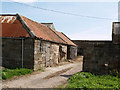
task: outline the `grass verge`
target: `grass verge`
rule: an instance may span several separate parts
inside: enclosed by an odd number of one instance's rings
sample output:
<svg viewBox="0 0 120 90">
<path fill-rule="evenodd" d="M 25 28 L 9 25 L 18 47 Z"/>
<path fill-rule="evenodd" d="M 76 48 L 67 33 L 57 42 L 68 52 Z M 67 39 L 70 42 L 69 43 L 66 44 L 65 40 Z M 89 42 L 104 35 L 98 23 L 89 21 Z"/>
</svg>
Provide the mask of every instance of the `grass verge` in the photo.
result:
<svg viewBox="0 0 120 90">
<path fill-rule="evenodd" d="M 120 78 L 116 77 L 118 76 L 104 75 L 96 75 L 86 72 L 80 72 L 78 73 L 77 73 L 68 79 L 68 85 L 64 88 L 80 88 L 84 89 L 95 88 L 99 88 L 114 89 L 112 88 L 116 89 L 120 89 L 118 82 L 120 81 Z"/>
<path fill-rule="evenodd" d="M 3 80 L 9 79 L 15 76 L 19 76 L 27 74 L 31 74 L 33 71 L 34 70 L 23 68 L 19 69 L 6 69 L 2 71 L 0 71 L 0 75 L 1 73 L 0 78 L 1 79 L 5 79 Z"/>
</svg>

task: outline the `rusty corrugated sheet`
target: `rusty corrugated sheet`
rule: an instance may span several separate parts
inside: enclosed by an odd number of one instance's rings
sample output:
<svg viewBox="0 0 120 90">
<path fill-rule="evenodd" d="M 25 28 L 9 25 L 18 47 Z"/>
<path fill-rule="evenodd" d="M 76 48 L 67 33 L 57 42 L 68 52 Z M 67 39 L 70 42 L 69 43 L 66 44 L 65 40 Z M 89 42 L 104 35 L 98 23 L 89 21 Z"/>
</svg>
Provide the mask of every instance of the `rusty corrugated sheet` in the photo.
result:
<svg viewBox="0 0 120 90">
<path fill-rule="evenodd" d="M 0 22 L 2 25 L 0 25 L 0 27 L 2 26 L 2 36 L 0 37 L 31 37 L 30 33 L 28 32 L 32 32 L 36 37 L 41 38 L 45 40 L 53 41 L 54 42 L 67 44 L 71 45 L 76 46 L 68 37 L 64 35 L 60 32 L 59 32 L 55 30 L 56 29 L 52 30 L 48 27 L 47 26 L 34 21 L 23 16 L 19 15 L 22 19 L 23 22 L 27 25 L 30 30 L 31 31 L 26 30 L 26 29 L 21 22 L 21 20 L 18 20 L 17 16 L 18 14 L 14 15 L 0 15 Z"/>
<path fill-rule="evenodd" d="M 8 23 L 11 24 L 9 23 L 14 23 L 16 19 L 16 16 L 0 16 L 0 23 Z"/>
<path fill-rule="evenodd" d="M 20 20 L 18 20 L 17 16 L 18 14 L 14 15 L 0 15 L 0 25 L 1 23 L 0 27 L 2 27 L 2 36 L 0 36 L 1 37 L 30 37 L 29 31 L 26 30 L 26 29 L 22 24 Z M 62 40 L 52 31 L 46 26 L 36 22 L 27 18 L 23 16 L 19 15 L 25 23 L 29 28 L 30 30 L 36 37 L 41 38 L 45 40 L 53 41 L 54 42 L 67 44 Z"/>
<path fill-rule="evenodd" d="M 0 25 L 1 23 L 0 28 L 2 27 L 2 36 L 0 34 L 0 37 L 23 37 L 23 36 L 26 37 L 30 37 L 30 36 L 26 30 L 24 28 L 19 21 L 19 20 L 16 19 L 16 16 L 8 16 L 4 15 L 6 16 L 0 16 Z"/>
</svg>

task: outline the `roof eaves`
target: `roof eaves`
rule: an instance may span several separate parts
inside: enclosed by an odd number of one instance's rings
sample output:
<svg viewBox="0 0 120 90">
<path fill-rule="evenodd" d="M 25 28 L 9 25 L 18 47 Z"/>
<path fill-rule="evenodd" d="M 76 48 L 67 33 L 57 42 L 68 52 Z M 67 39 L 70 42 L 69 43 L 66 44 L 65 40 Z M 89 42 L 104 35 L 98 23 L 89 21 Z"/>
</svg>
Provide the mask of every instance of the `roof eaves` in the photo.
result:
<svg viewBox="0 0 120 90">
<path fill-rule="evenodd" d="M 67 42 L 63 39 L 54 31 L 50 28 L 51 31 L 53 32 L 61 39 L 67 44 Z"/>
<path fill-rule="evenodd" d="M 45 25 L 42 23 L 40 23 L 47 27 L 61 39 L 66 43 L 63 44 L 67 44 L 67 42 L 61 38 L 58 34 L 56 34 L 56 32 L 49 27 Z"/>
<path fill-rule="evenodd" d="M 47 41 L 53 43 L 60 44 L 67 45 L 67 43 L 57 42 L 53 41 L 40 38 L 35 38 L 38 39 L 39 39 L 43 41 Z"/>
<path fill-rule="evenodd" d="M 16 16 L 16 14 L 0 14 L 0 16 Z"/>
<path fill-rule="evenodd" d="M 40 23 L 43 24 L 53 24 L 53 22 L 49 23 Z"/>
<path fill-rule="evenodd" d="M 72 42 L 72 40 L 66 36 L 62 31 L 61 33 L 66 37 Z M 74 46 L 78 46 L 74 43 L 76 45 L 71 45 Z"/>
<path fill-rule="evenodd" d="M 30 29 L 26 22 L 25 22 L 19 14 L 16 14 L 17 19 L 18 19 L 23 26 L 32 38 L 35 38 L 36 36 Z"/>
</svg>

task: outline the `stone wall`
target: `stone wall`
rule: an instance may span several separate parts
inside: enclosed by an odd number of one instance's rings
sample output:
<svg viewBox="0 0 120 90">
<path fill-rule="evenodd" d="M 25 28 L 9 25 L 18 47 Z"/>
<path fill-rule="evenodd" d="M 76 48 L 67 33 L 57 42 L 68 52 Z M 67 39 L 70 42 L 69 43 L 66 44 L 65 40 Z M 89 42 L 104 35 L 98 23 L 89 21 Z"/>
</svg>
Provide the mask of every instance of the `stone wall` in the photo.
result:
<svg viewBox="0 0 120 90">
<path fill-rule="evenodd" d="M 60 59 L 59 46 L 59 44 L 53 44 L 52 42 L 50 50 L 50 55 L 51 65 L 55 64 L 56 65 L 59 63 Z"/>
<path fill-rule="evenodd" d="M 26 39 L 20 38 L 2 38 L 2 66 L 8 68 L 28 68 L 36 70 L 41 69 L 45 67 L 50 67 L 58 64 L 62 61 L 66 60 L 67 58 L 67 45 L 63 45 L 55 43 L 53 43 L 46 41 L 27 38 Z"/>
<path fill-rule="evenodd" d="M 83 70 L 86 71 L 97 73 L 108 73 L 109 70 L 117 69 L 116 68 L 120 70 L 120 67 L 117 65 L 120 64 L 120 54 L 119 56 L 120 50 L 120 45 L 118 44 L 112 44 L 112 41 L 86 41 L 74 40 L 73 42 L 78 45 L 78 54 L 79 54 L 84 56 L 83 65 Z"/>
<path fill-rule="evenodd" d="M 62 61 L 67 58 L 67 51 L 67 46 L 63 45 L 61 45 L 45 41 L 37 40 L 35 40 L 34 46 L 35 44 L 34 53 L 34 70 L 42 69 L 44 67 L 50 67 L 56 65 Z M 66 54 L 63 55 L 63 52 L 66 53 Z M 60 52 L 60 48 L 61 46 L 61 50 Z"/>
<path fill-rule="evenodd" d="M 33 69 L 34 61 L 33 62 L 34 56 L 34 52 L 33 54 L 34 49 L 33 44 L 34 46 L 33 42 L 34 43 L 32 39 L 23 39 L 23 42 L 22 39 L 18 38 L 20 39 L 16 38 L 2 38 L 2 65 L 3 67 L 12 68 L 23 68 L 21 67 L 26 68 L 28 68 Z M 23 50 L 22 48 L 23 46 Z"/>
<path fill-rule="evenodd" d="M 42 48 L 39 46 L 44 46 L 43 43 L 42 45 L 40 40 L 35 40 L 34 47 L 34 70 L 40 69 L 45 66 L 45 51 L 44 53 L 45 49 L 45 48 L 42 47 Z"/>
</svg>

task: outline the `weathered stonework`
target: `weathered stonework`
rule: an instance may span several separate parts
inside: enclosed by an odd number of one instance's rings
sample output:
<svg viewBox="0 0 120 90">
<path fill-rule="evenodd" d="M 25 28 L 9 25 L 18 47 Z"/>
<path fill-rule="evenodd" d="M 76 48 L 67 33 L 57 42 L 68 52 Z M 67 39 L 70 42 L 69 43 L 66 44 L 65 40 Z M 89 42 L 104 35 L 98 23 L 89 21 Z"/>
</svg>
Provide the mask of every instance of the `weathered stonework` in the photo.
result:
<svg viewBox="0 0 120 90">
<path fill-rule="evenodd" d="M 3 62 L 2 63 L 4 67 L 11 68 L 28 68 L 32 69 L 37 70 L 41 69 L 45 67 L 50 67 L 58 64 L 62 61 L 66 60 L 67 58 L 67 45 L 63 45 L 55 43 L 45 41 L 36 39 L 24 38 L 3 38 L 2 49 L 2 54 L 3 52 L 2 58 Z"/>
<path fill-rule="evenodd" d="M 58 64 L 59 58 L 59 45 L 57 44 L 51 44 L 50 57 L 51 64 Z"/>
<path fill-rule="evenodd" d="M 43 68 L 45 65 L 45 52 L 43 51 L 44 49 L 43 47 L 41 51 L 40 44 L 41 46 L 41 41 L 39 40 L 35 40 L 34 47 L 34 70 L 37 70 Z"/>
<path fill-rule="evenodd" d="M 35 40 L 34 47 L 34 70 L 42 69 L 42 68 L 46 66 L 47 67 L 56 65 L 62 61 L 66 59 L 67 59 L 67 46 L 63 45 L 62 46 L 62 54 L 59 49 L 60 49 L 60 45 L 58 44 L 48 42 L 39 40 Z M 61 53 L 62 55 L 64 51 L 66 54 L 64 56 L 60 57 Z"/>
<path fill-rule="evenodd" d="M 112 41 L 85 41 L 75 40 L 74 43 L 76 43 L 78 46 L 78 52 L 79 54 L 84 56 L 83 65 L 83 70 L 86 71 L 97 73 L 108 73 L 110 69 L 111 70 L 116 69 L 120 70 L 119 63 L 120 65 L 120 54 L 119 56 L 120 50 L 120 45 L 118 44 L 113 44 Z"/>
</svg>

